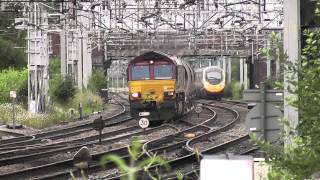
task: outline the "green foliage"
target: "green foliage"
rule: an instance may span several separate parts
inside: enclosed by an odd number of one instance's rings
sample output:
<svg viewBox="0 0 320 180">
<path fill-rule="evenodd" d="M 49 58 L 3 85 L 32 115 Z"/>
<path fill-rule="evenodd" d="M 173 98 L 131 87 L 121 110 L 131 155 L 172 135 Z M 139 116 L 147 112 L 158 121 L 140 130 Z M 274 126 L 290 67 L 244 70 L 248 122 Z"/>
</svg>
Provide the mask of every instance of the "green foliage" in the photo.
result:
<svg viewBox="0 0 320 180">
<path fill-rule="evenodd" d="M 130 156 L 130 161 L 128 166 L 126 163 L 120 156 L 112 154 L 103 157 L 100 162 L 102 166 L 104 166 L 108 163 L 112 162 L 117 165 L 117 166 L 125 176 L 124 178 L 128 180 L 137 180 L 136 176 L 139 170 L 143 170 L 144 172 L 148 173 L 151 179 L 159 179 L 159 177 L 154 177 L 149 171 L 150 167 L 154 165 L 158 165 L 163 166 L 169 171 L 169 167 L 166 161 L 164 160 L 159 156 L 154 155 L 154 156 L 141 160 L 139 160 L 139 158 L 145 155 L 141 150 L 142 145 L 139 140 L 138 138 L 133 138 L 131 142 L 131 146 L 127 148 Z"/>
<path fill-rule="evenodd" d="M 18 94 L 17 93 L 17 98 L 18 100 L 23 102 L 26 100 L 27 96 L 27 69 L 20 70 L 8 69 L 0 72 L 0 102 L 7 102 L 11 101 L 9 95 L 10 91 L 12 90 L 16 90 Z"/>
<path fill-rule="evenodd" d="M 259 51 L 262 57 L 267 58 L 268 61 L 274 60 L 279 62 L 280 66 L 280 70 L 279 75 L 275 77 L 273 76 L 272 76 L 266 81 L 265 81 L 267 89 L 284 89 L 283 85 L 284 79 L 283 80 L 284 74 L 284 65 L 288 63 L 287 60 L 287 54 L 284 52 L 283 47 L 283 43 L 280 38 L 280 34 L 277 34 L 273 32 L 270 38 L 271 40 L 270 45 L 271 43 L 271 48 L 263 48 L 259 49 Z"/>
<path fill-rule="evenodd" d="M 0 62 L 0 70 L 2 69 L 6 69 L 10 67 L 15 68 L 21 68 L 26 67 L 27 63 L 25 54 L 22 49 L 15 49 L 13 44 L 9 41 L 3 40 L 1 37 L 0 40 L 0 55 L 1 53 Z"/>
<path fill-rule="evenodd" d="M 46 114 L 42 114 L 32 115 L 29 113 L 27 111 L 24 107 L 18 104 L 15 104 L 16 121 L 20 124 L 25 125 L 29 127 L 40 129 L 52 126 L 62 122 L 66 122 L 71 121 L 73 117 L 67 112 L 61 111 L 55 111 L 51 113 Z M 5 124 L 12 121 L 12 104 L 6 103 L 2 104 L 0 104 L 0 124 Z"/>
<path fill-rule="evenodd" d="M 60 103 L 62 103 L 64 104 L 74 97 L 74 96 L 76 92 L 76 88 L 74 87 L 72 77 L 68 76 L 67 75 L 64 79 L 61 75 L 58 75 L 54 76 L 50 84 L 51 86 L 50 94 L 51 94 L 52 99 Z"/>
<path fill-rule="evenodd" d="M 235 83 L 232 83 L 232 96 L 233 94 L 232 98 L 235 100 L 241 100 L 242 98 L 243 91 L 244 87 L 239 84 L 241 83 L 237 82 L 233 82 Z"/>
<path fill-rule="evenodd" d="M 240 65 L 238 57 L 237 59 L 232 59 L 231 62 L 231 73 L 232 71 L 231 76 L 233 77 L 231 77 L 232 79 L 230 80 L 236 81 L 240 81 L 240 75 L 239 77 L 240 71 Z"/>
<path fill-rule="evenodd" d="M 261 147 L 266 151 L 271 161 L 269 162 L 272 166 L 272 170 L 269 174 L 269 179 L 308 179 L 312 178 L 312 175 L 320 170 L 320 119 L 320 92 L 320 80 L 319 76 L 320 72 L 320 31 L 311 32 L 307 31 L 304 34 L 306 38 L 306 42 L 301 55 L 300 62 L 296 64 L 291 63 L 288 60 L 283 62 L 285 75 L 294 88 L 287 87 L 288 91 L 296 95 L 297 98 L 288 99 L 291 105 L 297 108 L 299 113 L 299 122 L 294 128 L 290 127 L 289 121 L 285 121 L 288 131 L 296 132 L 296 134 L 287 135 L 283 138 L 287 139 L 289 136 L 292 142 L 292 143 L 284 148 L 286 149 L 276 149 L 267 142 L 258 142 Z M 297 77 L 300 78 L 298 82 L 296 81 Z"/>
<path fill-rule="evenodd" d="M 23 5 L 20 3 L 8 3 L 6 10 L 8 10 L 11 12 L 0 11 L 0 29 L 3 31 L 0 31 L 1 38 L 0 39 L 0 55 L 1 53 L 0 62 L 0 70 L 10 68 L 8 67 L 21 68 L 26 67 L 27 63 L 26 57 L 24 51 L 24 49 L 16 49 L 13 47 L 25 47 L 26 42 L 25 44 L 26 31 L 16 30 L 14 26 L 11 25 L 14 23 L 14 18 L 18 17 L 18 16 L 22 17 L 22 11 L 17 11 L 23 9 Z"/>
<path fill-rule="evenodd" d="M 60 59 L 56 58 L 51 58 L 49 66 L 49 71 L 51 79 L 50 80 L 50 86 L 51 88 L 49 93 L 58 109 L 61 109 L 62 112 L 64 108 L 65 109 L 74 109 L 76 114 L 79 108 L 79 103 L 82 103 L 82 107 L 83 107 L 82 111 L 83 115 L 88 115 L 95 111 L 99 111 L 102 110 L 103 103 L 101 98 L 97 95 L 95 93 L 84 91 L 83 92 L 77 91 L 72 82 L 71 76 L 67 76 L 64 80 L 60 74 Z"/>
<path fill-rule="evenodd" d="M 101 89 L 106 88 L 107 88 L 107 80 L 104 74 L 103 70 L 99 69 L 95 70 L 92 74 L 92 75 L 89 80 L 88 85 L 88 89 L 94 92 L 99 93 Z"/>
<path fill-rule="evenodd" d="M 49 70 L 50 78 L 51 78 L 56 75 L 60 74 L 60 66 L 61 62 L 60 59 L 56 58 L 52 58 L 51 60 L 50 58 L 49 66 Z"/>
<path fill-rule="evenodd" d="M 25 41 L 26 35 L 26 30 L 18 30 L 13 26 L 15 18 L 22 17 L 23 17 L 23 11 L 18 11 L 23 9 L 24 6 L 23 3 L 9 2 L 5 8 L 5 11 L 0 11 L 0 30 L 1 28 L 0 34 L 3 39 L 4 40 L 8 41 L 13 42 L 15 46 L 21 47 L 25 47 L 26 45 L 26 39 Z"/>
<path fill-rule="evenodd" d="M 103 106 L 103 102 L 100 96 L 94 93 L 87 91 L 83 91 L 85 92 L 77 92 L 75 96 L 72 100 L 70 105 L 67 106 L 70 108 L 78 109 L 79 105 L 79 103 L 82 103 L 83 111 L 83 115 L 87 115 L 95 111 L 101 111 Z"/>
<path fill-rule="evenodd" d="M 178 180 L 183 180 L 184 176 L 182 172 L 181 171 L 177 171 L 176 173 L 177 177 Z"/>
<path fill-rule="evenodd" d="M 24 79 L 20 80 L 22 81 L 22 83 L 18 89 L 17 90 L 17 98 L 18 102 L 20 102 L 27 106 L 28 100 L 28 81 L 27 77 L 25 77 L 24 75 Z M 26 75 L 27 76 L 27 72 Z"/>
<path fill-rule="evenodd" d="M 223 97 L 228 98 L 232 98 L 232 85 L 233 84 L 230 83 L 226 84 L 223 94 Z"/>
<path fill-rule="evenodd" d="M 242 99 L 242 96 L 244 87 L 240 85 L 240 83 L 236 81 L 232 81 L 231 83 L 227 84 L 225 88 L 223 97 L 228 98 L 235 99 L 233 100 L 238 100 Z"/>
</svg>

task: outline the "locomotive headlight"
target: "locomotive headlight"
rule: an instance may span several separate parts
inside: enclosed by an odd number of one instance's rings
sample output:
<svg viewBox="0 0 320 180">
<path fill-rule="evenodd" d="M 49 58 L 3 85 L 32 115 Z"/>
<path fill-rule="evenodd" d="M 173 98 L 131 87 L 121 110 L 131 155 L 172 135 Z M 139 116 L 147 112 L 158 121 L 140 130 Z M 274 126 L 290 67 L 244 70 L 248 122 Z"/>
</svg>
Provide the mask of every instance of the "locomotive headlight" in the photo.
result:
<svg viewBox="0 0 320 180">
<path fill-rule="evenodd" d="M 134 98 L 139 98 L 140 97 L 140 93 L 138 92 L 134 92 L 136 93 L 132 93 L 131 96 Z"/>
<path fill-rule="evenodd" d="M 164 92 L 164 96 L 166 97 L 170 97 L 174 96 L 174 92 L 172 91 L 167 91 L 169 92 Z"/>
<path fill-rule="evenodd" d="M 174 92 L 168 92 L 168 96 L 173 96 L 174 94 Z"/>
</svg>

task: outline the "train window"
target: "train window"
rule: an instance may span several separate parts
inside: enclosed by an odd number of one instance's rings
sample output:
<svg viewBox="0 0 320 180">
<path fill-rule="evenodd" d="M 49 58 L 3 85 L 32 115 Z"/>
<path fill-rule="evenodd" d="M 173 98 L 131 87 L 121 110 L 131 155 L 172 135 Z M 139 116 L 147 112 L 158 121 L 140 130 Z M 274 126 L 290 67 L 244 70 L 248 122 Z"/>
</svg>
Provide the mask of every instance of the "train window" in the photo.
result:
<svg viewBox="0 0 320 180">
<path fill-rule="evenodd" d="M 132 74 L 131 79 L 134 80 L 145 80 L 150 79 L 150 73 L 149 66 L 147 65 L 136 65 L 132 67 L 132 72 L 131 72 Z"/>
<path fill-rule="evenodd" d="M 207 80 L 212 84 L 217 84 L 221 82 L 223 77 L 223 75 L 221 71 L 210 71 L 212 72 L 207 72 L 206 77 Z"/>
<path fill-rule="evenodd" d="M 172 65 L 168 64 L 156 64 L 154 67 L 154 78 L 157 79 L 172 79 Z"/>
</svg>

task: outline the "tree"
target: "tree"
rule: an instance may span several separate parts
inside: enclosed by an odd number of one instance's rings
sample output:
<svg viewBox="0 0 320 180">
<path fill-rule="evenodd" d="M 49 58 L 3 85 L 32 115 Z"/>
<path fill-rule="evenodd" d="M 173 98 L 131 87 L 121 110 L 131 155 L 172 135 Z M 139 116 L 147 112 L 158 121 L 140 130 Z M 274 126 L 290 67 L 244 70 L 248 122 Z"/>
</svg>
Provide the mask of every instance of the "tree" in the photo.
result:
<svg viewBox="0 0 320 180">
<path fill-rule="evenodd" d="M 15 29 L 15 18 L 22 17 L 23 17 L 23 12 L 24 4 L 22 3 L 13 2 L 11 3 L 9 2 L 6 6 L 4 11 L 0 11 L 0 26 L 2 38 L 7 41 L 13 42 L 15 46 L 23 47 L 27 44 L 25 39 L 26 35 L 26 30 L 19 30 Z"/>
<path fill-rule="evenodd" d="M 0 69 L 6 69 L 10 67 L 17 68 L 21 68 L 26 66 L 27 64 L 24 52 L 20 49 L 15 49 L 13 44 L 9 41 L 4 40 L 0 38 L 0 55 L 1 53 L 0 60 Z"/>
<path fill-rule="evenodd" d="M 61 75 L 55 75 L 50 84 L 51 87 L 50 92 L 51 97 L 56 101 L 64 104 L 74 97 L 76 93 L 76 89 L 74 86 L 71 76 L 67 76 L 63 78 Z"/>
<path fill-rule="evenodd" d="M 290 72 L 291 76 L 300 78 L 298 82 L 294 81 L 293 78 L 287 77 L 293 80 L 289 82 L 296 87 L 294 90 L 287 89 L 299 97 L 295 99 L 289 99 L 290 104 L 297 108 L 299 112 L 299 121 L 296 127 L 290 127 L 289 121 L 285 119 L 284 124 L 294 132 L 297 133 L 293 135 L 293 143 L 283 148 L 277 149 L 266 142 L 257 141 L 264 151 L 266 151 L 268 156 L 272 161 L 268 162 L 272 165 L 272 169 L 269 175 L 269 179 L 310 179 L 315 172 L 320 171 L 320 113 L 320 77 L 320 31 L 305 31 L 304 35 L 306 38 L 304 47 L 300 58 L 300 62 L 293 64 L 287 60 L 286 56 L 282 56 L 286 67 L 284 71 Z M 265 52 L 270 53 L 267 49 Z"/>
<path fill-rule="evenodd" d="M 107 88 L 107 81 L 103 71 L 104 70 L 98 69 L 93 72 L 91 77 L 90 77 L 88 85 L 88 89 L 89 89 L 94 92 L 99 93 L 101 89 L 106 88 Z"/>
</svg>

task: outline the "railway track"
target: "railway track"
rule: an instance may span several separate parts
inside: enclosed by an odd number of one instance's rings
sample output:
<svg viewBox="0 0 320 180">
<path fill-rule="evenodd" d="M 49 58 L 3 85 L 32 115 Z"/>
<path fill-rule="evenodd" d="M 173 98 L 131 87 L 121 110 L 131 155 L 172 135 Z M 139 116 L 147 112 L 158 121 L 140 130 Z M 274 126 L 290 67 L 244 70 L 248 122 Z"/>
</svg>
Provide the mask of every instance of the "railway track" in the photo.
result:
<svg viewBox="0 0 320 180">
<path fill-rule="evenodd" d="M 35 179 L 64 179 L 70 177 L 70 169 L 63 171 L 62 170 L 58 170 L 58 172 L 48 175 L 42 177 L 32 178 Z M 106 152 L 102 153 L 102 155 L 98 157 L 98 155 L 96 158 L 92 158 L 98 161 L 100 157 L 104 154 L 111 153 L 116 153 L 120 155 L 123 155 L 123 159 L 128 158 L 127 148 L 121 148 L 117 150 L 111 150 L 110 152 Z M 97 171 L 97 172 L 101 171 L 101 168 L 98 162 L 91 164 L 89 170 L 91 173 Z M 201 126 L 198 130 L 202 129 L 204 131 L 211 129 L 205 126 Z M 109 165 L 109 170 L 110 170 L 117 168 L 113 165 Z M 189 132 L 193 131 L 193 133 L 196 129 L 194 128 L 184 132 Z M 75 169 L 73 169 L 73 171 L 76 175 L 77 174 L 77 170 Z M 143 131 L 141 129 L 137 128 L 136 129 Z M 162 135 L 167 135 L 167 133 L 166 133 Z M 129 135 L 132 136 L 132 134 Z M 167 126 L 169 125 L 164 125 Z M 146 133 L 148 132 L 143 132 Z M 123 153 L 126 152 L 125 154 Z M 136 133 L 135 135 L 137 135 Z M 1 179 L 1 175 L 0 177 Z M 128 137 L 127 138 L 128 140 Z"/>
<path fill-rule="evenodd" d="M 199 179 L 200 164 L 200 160 L 204 157 L 202 156 L 205 155 L 217 153 L 223 153 L 227 152 L 227 151 L 232 148 L 234 149 L 238 146 L 242 146 L 240 145 L 244 142 L 248 142 L 249 140 L 249 135 L 245 135 L 234 139 L 215 146 L 209 148 L 205 150 L 201 151 L 201 154 L 193 153 L 180 158 L 180 159 L 173 160 L 169 163 L 173 169 L 171 169 L 171 173 L 168 173 L 162 178 L 167 179 L 176 179 L 176 172 L 180 172 L 184 175 L 184 179 Z M 238 155 L 242 155 L 246 152 L 244 149 L 243 151 L 233 152 L 234 154 Z"/>
<path fill-rule="evenodd" d="M 13 150 L 12 152 L 6 152 L 0 153 L 0 166 L 10 169 L 10 166 L 17 166 L 31 165 L 23 170 L 9 172 L 0 174 L 0 179 L 66 179 L 70 178 L 70 171 L 76 174 L 80 174 L 79 170 L 73 167 L 72 155 L 76 150 L 85 145 L 92 151 L 93 148 L 92 161 L 89 165 L 89 177 L 95 179 L 119 179 L 121 175 L 115 165 L 111 163 L 107 163 L 106 168 L 102 169 L 99 163 L 100 158 L 105 155 L 111 153 L 120 155 L 124 160 L 128 160 L 129 157 L 126 146 L 130 143 L 130 136 L 140 136 L 144 141 L 143 150 L 146 155 L 152 156 L 153 154 L 162 155 L 170 164 L 174 171 L 180 170 L 187 177 L 196 179 L 199 168 L 199 160 L 202 154 L 206 154 L 221 152 L 229 152 L 237 154 L 236 150 L 241 148 L 235 147 L 243 142 L 245 142 L 250 145 L 248 138 L 239 134 L 239 136 L 228 137 L 228 142 L 222 141 L 211 141 L 215 138 L 220 140 L 225 138 L 229 134 L 237 134 L 232 128 L 237 127 L 240 117 L 238 112 L 221 104 L 210 105 L 207 101 L 200 102 L 206 110 L 202 117 L 193 123 L 186 123 L 179 121 L 175 121 L 173 126 L 165 124 L 159 127 L 151 128 L 145 131 L 141 130 L 136 126 L 130 126 L 122 129 L 111 131 L 106 133 L 101 145 L 97 144 L 97 137 L 93 136 L 83 140 L 79 139 L 74 139 L 67 142 L 63 142 L 40 147 L 29 147 L 30 151 Z M 160 132 L 164 130 L 160 128 L 165 128 L 176 129 L 169 136 L 167 131 L 156 137 L 152 134 L 153 130 Z M 202 143 L 206 141 L 210 143 L 200 149 L 201 153 L 194 153 L 194 146 Z M 175 178 L 176 174 L 160 171 L 165 174 L 166 179 Z M 243 152 L 251 153 L 250 149 L 245 149 L 246 145 L 241 145 Z M 188 120 L 196 119 L 196 114 L 191 114 Z M 151 172 L 156 169 L 159 170 L 158 166 L 151 167 Z M 70 155 L 59 158 L 59 154 L 66 154 Z M 138 177 L 144 177 L 144 174 L 141 170 Z M 12 158 L 5 158 L 6 155 L 12 155 Z M 210 111 L 213 115 L 209 118 Z M 98 146 L 99 151 L 94 151 Z M 234 150 L 229 149 L 235 146 Z M 180 126 L 175 124 L 180 122 Z M 235 140 L 238 138 L 243 140 Z"/>
<path fill-rule="evenodd" d="M 186 134 L 195 132 L 189 129 L 197 129 L 200 127 L 210 127 L 200 133 L 195 133 L 192 139 L 203 139 L 206 134 L 217 133 L 221 132 L 225 130 L 230 129 L 238 122 L 240 117 L 238 113 L 231 109 L 224 107 L 202 103 L 206 105 L 206 108 L 210 107 L 215 112 L 213 117 L 191 128 L 184 131 L 179 132 L 174 135 L 164 137 L 158 140 L 151 141 L 144 144 L 143 148 L 146 153 L 150 156 L 154 154 L 160 155 L 166 159 L 172 167 L 181 167 L 182 163 L 185 167 L 183 168 L 188 168 L 192 170 L 198 169 L 199 163 L 198 164 L 199 158 L 193 149 L 188 148 L 188 142 L 192 141 L 185 138 L 181 138 L 181 134 Z M 110 179 L 120 179 L 121 176 L 111 177 Z M 140 172 L 141 179 L 144 173 Z"/>
<path fill-rule="evenodd" d="M 5 152 L 6 151 L 24 149 L 28 147 L 37 146 L 42 146 L 47 143 L 45 142 L 61 139 L 65 139 L 65 138 L 74 136 L 91 131 L 92 131 L 92 119 L 90 119 L 90 120 L 83 123 L 82 122 L 76 125 L 71 127 L 67 127 L 59 129 L 36 134 L 31 136 L 26 136 L 9 139 L 0 141 L 0 155 L 1 157 L 1 152 Z M 109 127 L 128 121 L 132 119 L 123 104 L 119 103 L 120 108 L 121 106 L 121 111 L 118 113 L 110 117 L 106 117 L 101 114 L 105 123 L 105 127 Z M 94 117 L 92 118 L 96 118 L 98 117 Z"/>
<path fill-rule="evenodd" d="M 40 165 L 39 164 L 35 167 L 28 168 L 23 170 L 9 173 L 5 173 L 0 175 L 0 179 L 19 179 L 30 178 L 34 179 L 41 178 L 41 176 L 45 176 L 47 179 L 48 174 L 53 173 L 51 174 L 55 174 L 58 172 L 64 172 L 68 176 L 73 167 L 72 164 L 72 160 L 73 152 L 68 157 L 64 157 L 61 159 L 68 159 L 66 160 L 60 160 L 57 162 L 46 162 Z M 124 140 L 128 144 L 131 136 L 147 136 L 155 132 L 161 131 L 167 133 L 164 129 L 170 129 L 175 131 L 176 129 L 175 127 L 168 125 L 164 125 L 158 127 L 149 129 L 144 131 L 142 129 L 136 128 L 137 132 L 132 133 L 117 137 L 110 138 L 102 141 L 102 145 L 98 145 L 92 142 L 85 145 L 92 149 L 95 148 L 99 149 L 94 151 L 98 152 L 95 154 L 98 158 L 105 154 L 110 153 L 110 149 L 115 149 L 122 145 L 125 146 Z M 73 150 L 77 150 L 84 145 L 79 145 L 81 146 L 75 147 L 71 148 L 77 148 Z M 34 160 L 31 164 L 36 162 Z"/>
</svg>

